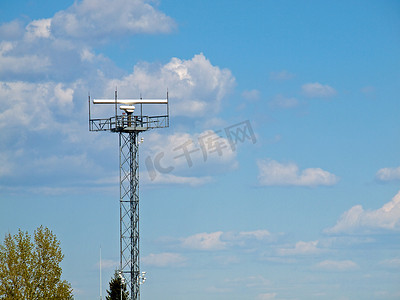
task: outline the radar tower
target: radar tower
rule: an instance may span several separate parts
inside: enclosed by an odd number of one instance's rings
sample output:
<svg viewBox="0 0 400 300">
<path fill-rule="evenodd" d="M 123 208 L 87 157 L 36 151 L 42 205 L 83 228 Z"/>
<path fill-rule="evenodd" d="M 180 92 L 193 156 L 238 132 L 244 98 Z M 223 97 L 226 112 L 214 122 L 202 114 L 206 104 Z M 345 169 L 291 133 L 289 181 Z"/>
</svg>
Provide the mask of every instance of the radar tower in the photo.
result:
<svg viewBox="0 0 400 300">
<path fill-rule="evenodd" d="M 119 134 L 119 159 L 120 203 L 120 267 L 119 274 L 124 277 L 128 285 L 128 289 L 132 300 L 136 300 L 140 299 L 140 284 L 144 283 L 145 279 L 145 272 L 140 273 L 139 254 L 139 164 L 138 157 L 139 151 L 138 146 L 140 143 L 139 134 L 151 129 L 164 128 L 169 127 L 169 114 L 168 91 L 165 99 L 118 99 L 117 91 L 115 90 L 114 99 L 92 99 L 93 104 L 110 104 L 115 106 L 114 116 L 107 118 L 92 118 L 91 113 L 91 99 L 89 94 L 89 131 L 107 131 Z M 165 107 L 164 112 L 158 115 L 143 115 L 143 106 L 148 106 L 161 105 Z M 140 105 L 140 110 L 139 114 L 135 114 L 135 105 Z M 118 114 L 118 104 L 120 110 L 125 112 Z"/>
</svg>

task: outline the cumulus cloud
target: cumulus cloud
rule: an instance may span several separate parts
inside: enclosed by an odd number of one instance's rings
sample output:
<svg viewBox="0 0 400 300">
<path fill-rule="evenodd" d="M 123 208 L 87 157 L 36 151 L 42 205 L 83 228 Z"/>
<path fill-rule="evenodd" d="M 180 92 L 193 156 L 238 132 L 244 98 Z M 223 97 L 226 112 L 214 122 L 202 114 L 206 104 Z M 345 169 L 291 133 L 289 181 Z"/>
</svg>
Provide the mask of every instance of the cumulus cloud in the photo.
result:
<svg viewBox="0 0 400 300">
<path fill-rule="evenodd" d="M 285 70 L 281 70 L 283 71 L 271 72 L 270 73 L 270 79 L 273 80 L 287 80 L 292 79 L 295 75 Z"/>
<path fill-rule="evenodd" d="M 149 134 L 145 139 L 143 151 L 145 176 L 148 184 L 187 184 L 193 186 L 201 185 L 209 182 L 213 179 L 209 174 L 216 174 L 237 168 L 236 152 L 231 149 L 229 142 L 227 138 L 212 130 L 207 130 L 198 134 L 193 134 L 177 132 L 171 135 L 163 134 L 156 132 Z"/>
<path fill-rule="evenodd" d="M 277 295 L 277 293 L 262 293 L 264 294 L 259 294 L 256 299 L 259 300 L 266 300 L 275 299 Z"/>
<path fill-rule="evenodd" d="M 221 250 L 226 249 L 232 247 L 253 247 L 257 243 L 262 243 L 271 241 L 272 235 L 269 231 L 265 230 L 254 230 L 256 231 L 226 232 L 221 231 L 209 233 L 201 233 L 190 236 L 186 238 L 181 239 L 181 244 L 184 248 L 188 248 L 198 250 Z"/>
<path fill-rule="evenodd" d="M 41 74 L 47 71 L 51 64 L 50 58 L 39 53 L 25 53 L 20 44 L 16 42 L 6 41 L 2 41 L 0 44 L 0 75 L 4 78 L 17 74 L 21 75 L 32 74 Z M 21 54 L 19 50 L 23 50 Z"/>
<path fill-rule="evenodd" d="M 3 81 L 25 81 L 30 83 L 55 81 L 62 82 L 73 82 L 82 78 L 86 78 L 90 73 L 94 82 L 100 78 L 97 73 L 99 68 L 103 68 L 111 71 L 114 73 L 116 69 L 110 61 L 100 55 L 96 55 L 83 43 L 77 43 L 74 41 L 67 41 L 53 36 L 50 29 L 51 19 L 42 19 L 38 20 L 34 20 L 24 27 L 17 27 L 21 31 L 19 39 L 5 36 L 0 44 L 0 75 Z"/>
<path fill-rule="evenodd" d="M 397 167 L 393 168 L 383 168 L 377 171 L 376 175 L 375 176 L 376 180 L 383 182 L 396 181 L 400 180 L 400 167 Z"/>
<path fill-rule="evenodd" d="M 373 86 L 366 86 L 362 88 L 361 87 L 361 91 L 365 96 L 374 98 L 376 95 L 376 88 Z"/>
<path fill-rule="evenodd" d="M 12 80 L 0 82 L 0 96 L 2 103 L 2 108 L 0 112 L 0 129 L 10 128 L 14 129 L 19 128 L 30 131 L 50 132 L 59 130 L 64 139 L 68 134 L 68 139 L 81 140 L 83 135 L 82 128 L 73 124 L 86 113 L 86 103 L 76 99 L 84 99 L 85 95 L 76 91 L 87 90 L 87 82 L 79 78 L 75 78 L 72 82 L 52 81 L 29 82 L 28 80 Z M 210 182 L 212 179 L 205 170 L 215 169 L 217 173 L 224 170 L 230 170 L 237 167 L 236 154 L 231 148 L 226 136 L 218 137 L 219 133 L 209 130 L 193 135 L 181 133 L 176 133 L 171 136 L 158 134 L 159 139 L 152 144 L 152 149 L 144 154 L 154 160 L 154 156 L 162 152 L 166 155 L 161 162 L 161 166 L 173 166 L 175 173 L 161 172 L 157 168 L 157 178 L 152 178 L 148 182 L 160 184 L 183 184 L 193 186 L 197 186 Z M 211 65 L 202 54 L 190 61 L 181 61 L 183 70 L 188 69 L 187 76 L 184 71 L 176 71 L 177 78 L 172 81 L 170 71 L 159 70 L 155 73 L 149 73 L 149 78 L 143 81 L 143 89 L 138 88 L 151 97 L 165 93 L 166 89 L 159 93 L 150 94 L 155 78 L 161 82 L 171 82 L 170 89 L 176 87 L 175 93 L 180 97 L 173 98 L 174 93 L 170 93 L 171 105 L 171 111 L 183 114 L 190 114 L 196 112 L 203 111 L 207 106 L 216 108 L 225 94 L 229 92 L 230 88 L 223 74 L 229 73 Z M 0 69 L 0 73 L 10 66 L 17 77 L 26 77 L 26 70 L 19 73 L 18 64 L 12 64 L 13 60 L 20 62 L 18 57 L 13 54 L 7 57 L 17 46 L 22 49 L 20 44 L 12 42 L 3 42 L 0 46 L 0 64 L 5 67 Z M 88 68 L 95 70 L 95 65 L 100 59 L 89 48 L 82 48 L 78 54 L 77 49 L 71 50 L 77 60 L 83 63 L 89 63 Z M 188 159 L 184 154 L 184 147 L 187 142 L 192 142 L 191 149 L 197 152 L 190 155 L 196 170 L 203 169 L 196 174 L 189 175 Z M 115 79 L 110 81 L 101 72 L 93 77 L 94 82 L 115 82 Z M 122 85 L 118 87 L 128 96 L 134 96 L 140 93 L 130 94 L 132 87 Z M 200 78 L 203 71 L 205 77 L 214 76 L 215 81 Z M 26 65 L 36 66 L 31 57 L 27 55 L 30 61 Z M 9 168 L 2 167 L 2 173 L 5 174 Z M 199 70 L 195 70 L 199 64 L 203 66 Z M 165 69 L 169 70 L 173 67 L 165 65 Z M 145 176 L 153 174 L 150 169 Z M 2 56 L 7 56 L 6 61 L 2 60 Z M 187 99 L 185 95 L 191 95 L 191 99 Z M 38 69 L 31 72 L 43 72 Z M 59 69 L 52 66 L 52 70 Z M 150 139 L 157 135 L 150 135 Z M 49 76 L 55 75 L 50 72 Z"/>
<path fill-rule="evenodd" d="M 238 233 L 238 239 L 242 239 L 253 238 L 257 240 L 263 240 L 268 238 L 271 237 L 271 233 L 267 230 L 257 230 L 253 231 L 242 231 Z"/>
<path fill-rule="evenodd" d="M 19 20 L 13 20 L 13 21 L 6 23 L 1 24 L 0 27 L 0 35 L 1 39 L 6 40 L 14 40 L 18 39 L 22 37 L 24 33 L 24 28 L 23 23 Z"/>
<path fill-rule="evenodd" d="M 264 186 L 304 186 L 313 187 L 322 185 L 323 186 L 328 186 L 336 184 L 339 178 L 335 175 L 319 168 L 310 168 L 300 171 L 297 165 L 293 163 L 280 163 L 269 158 L 268 160 L 259 160 L 257 163 L 259 170 L 259 174 L 258 179 L 260 184 Z"/>
<path fill-rule="evenodd" d="M 353 270 L 358 268 L 358 265 L 354 262 L 350 260 L 342 260 L 338 261 L 332 260 L 326 260 L 322 261 L 316 265 L 317 268 L 329 271 L 346 271 Z"/>
<path fill-rule="evenodd" d="M 249 248 L 256 247 L 261 244 L 270 242 L 274 240 L 275 236 L 267 230 L 263 229 L 264 230 L 246 231 L 236 232 L 232 231 L 230 232 L 226 232 L 221 236 L 221 240 L 226 243 L 227 247 L 238 247 Z"/>
<path fill-rule="evenodd" d="M 41 84 L 35 84 L 24 82 L 0 82 L 0 93 L 2 96 L 2 104 L 3 108 L 0 112 L 0 128 L 4 128 L 7 126 L 19 126 L 23 125 L 28 126 L 32 130 L 45 128 L 48 124 L 52 124 L 52 114 L 49 106 L 45 99 L 49 99 L 52 89 L 52 84 L 47 83 Z"/>
<path fill-rule="evenodd" d="M 188 237 L 183 239 L 182 242 L 182 246 L 186 248 L 194 249 L 199 250 L 221 250 L 225 248 L 226 246 L 226 242 L 221 241 L 221 237 L 223 233 L 222 231 L 217 231 L 219 232 L 207 233 L 199 233 Z"/>
<path fill-rule="evenodd" d="M 121 79 L 111 80 L 108 85 L 107 95 L 112 95 L 116 85 L 125 95 L 138 95 L 142 94 L 144 98 L 158 98 L 162 95 L 166 94 L 167 89 L 169 89 L 170 102 L 172 115 L 179 115 L 195 117 L 204 116 L 206 112 L 208 116 L 218 113 L 222 99 L 231 92 L 235 84 L 235 80 L 229 69 L 221 69 L 217 66 L 213 66 L 209 60 L 201 53 L 188 60 L 182 60 L 178 58 L 172 58 L 166 65 L 157 65 L 145 63 L 139 63 L 134 68 L 133 73 Z"/>
<path fill-rule="evenodd" d="M 390 201 L 377 210 L 364 210 L 361 205 L 354 206 L 343 214 L 337 222 L 336 225 L 331 228 L 325 230 L 326 233 L 334 234 L 343 233 L 348 233 L 352 234 L 357 233 L 366 233 L 381 230 L 400 230 L 400 191 Z"/>
<path fill-rule="evenodd" d="M 53 145 L 59 145 L 67 140 L 74 143 L 87 139 L 86 124 L 81 122 L 87 113 L 86 91 L 90 90 L 98 92 L 96 96 L 112 96 L 115 86 L 127 97 L 136 97 L 142 94 L 147 98 L 162 97 L 169 88 L 171 115 L 200 117 L 205 125 L 207 120 L 217 120 L 216 115 L 224 97 L 231 92 L 236 82 L 230 71 L 214 65 L 201 53 L 189 59 L 172 58 L 167 64 L 138 63 L 131 74 L 124 77 L 122 71 L 104 56 L 95 52 L 91 45 L 95 39 L 103 40 L 120 34 L 124 36 L 137 33 L 168 33 L 176 26 L 173 20 L 158 10 L 153 2 L 137 0 L 131 1 L 124 0 L 106 1 L 83 0 L 75 2 L 69 9 L 56 13 L 52 18 L 32 20 L 32 22 L 14 21 L 0 25 L 0 78 L 0 100 L 2 104 L 0 111 L 0 134 L 3 139 L 10 134 L 10 129 L 46 134 L 59 133 L 52 137 Z M 213 168 L 217 172 L 233 169 L 237 167 L 236 153 L 230 149 L 229 142 L 226 137 L 219 138 L 214 153 L 209 146 L 214 143 L 217 132 L 211 130 L 192 135 L 181 133 L 175 133 L 165 139 L 160 138 L 158 143 L 152 143 L 152 148 L 142 157 L 150 157 L 154 161 L 155 155 L 164 152 L 165 156 L 161 161 L 161 166 L 174 166 L 174 172 L 170 173 L 157 170 L 157 177 L 147 182 L 162 184 L 179 184 L 198 186 L 210 182 L 213 178 L 205 171 Z M 29 168 L 34 168 L 37 161 L 47 163 L 48 171 L 60 164 L 41 160 L 40 151 L 32 152 L 29 161 L 23 156 L 10 155 L 10 163 L 4 163 L 0 170 L 1 175 L 7 174 L 15 161 Z M 194 141 L 193 168 L 189 168 L 187 157 L 182 155 L 183 147 L 173 150 L 189 141 Z M 23 135 L 18 135 L 16 139 L 11 139 L 8 148 L 23 148 L 25 144 L 31 142 Z M 79 157 L 84 157 L 89 145 L 83 143 L 75 151 Z M 105 138 L 96 135 L 96 144 L 103 152 Z M 65 148 L 56 157 L 71 157 Z M 206 136 L 202 148 L 198 140 L 199 136 Z M 151 171 L 145 169 L 145 179 Z M 190 174 L 196 168 L 196 174 Z"/>
<path fill-rule="evenodd" d="M 58 83 L 54 88 L 54 96 L 55 100 L 59 103 L 60 106 L 64 108 L 73 105 L 73 98 L 74 90 L 71 88 L 64 88 L 64 85 L 60 83 Z"/>
<path fill-rule="evenodd" d="M 30 40 L 33 40 L 37 38 L 49 38 L 51 34 L 50 28 L 51 24 L 51 19 L 49 18 L 47 19 L 43 19 L 35 20 L 30 23 L 26 26 L 26 38 Z"/>
<path fill-rule="evenodd" d="M 400 268 L 400 258 L 394 258 L 390 259 L 386 259 L 380 262 L 380 264 L 386 267 L 393 268 Z"/>
<path fill-rule="evenodd" d="M 55 113 L 65 114 L 67 108 L 69 113 L 74 107 L 73 98 L 75 85 L 73 84 L 68 86 L 60 83 L 48 82 L 36 84 L 23 81 L 5 82 L 0 82 L 0 90 L 2 105 L 2 109 L 0 112 L 0 128 L 11 127 L 24 127 L 29 130 L 36 130 L 51 129 L 55 127 L 57 123 L 54 117 Z"/>
<path fill-rule="evenodd" d="M 258 100 L 260 96 L 260 94 L 259 90 L 255 89 L 251 89 L 253 90 L 246 90 L 242 92 L 242 95 L 245 99 L 250 100 Z"/>
<path fill-rule="evenodd" d="M 286 97 L 280 94 L 274 97 L 270 103 L 269 103 L 272 108 L 277 108 L 288 109 L 296 107 L 299 105 L 299 101 L 296 98 L 292 97 Z"/>
<path fill-rule="evenodd" d="M 115 0 L 111 1 L 101 0 L 84 0 L 80 2 L 76 2 L 66 10 L 57 12 L 51 20 L 51 28 L 52 34 L 58 37 L 77 39 L 107 39 L 125 35 L 141 33 L 167 33 L 175 28 L 175 24 L 172 19 L 156 9 L 145 0 Z"/>
<path fill-rule="evenodd" d="M 176 253 L 165 252 L 163 253 L 153 254 L 153 253 L 141 258 L 141 262 L 146 265 L 149 266 L 163 267 L 172 266 L 179 266 L 183 265 L 186 261 L 186 257 L 185 257 L 180 254 Z"/>
<path fill-rule="evenodd" d="M 308 242 L 300 241 L 295 244 L 294 248 L 284 248 L 278 249 L 278 254 L 283 256 L 290 255 L 307 255 L 320 253 L 322 251 L 318 246 L 319 241 L 312 241 Z"/>
<path fill-rule="evenodd" d="M 312 98 L 326 98 L 334 96 L 337 93 L 335 89 L 328 85 L 324 85 L 317 82 L 313 83 L 308 83 L 303 85 L 302 87 L 302 91 L 305 96 Z"/>
<path fill-rule="evenodd" d="M 172 174 L 168 174 L 158 173 L 160 174 L 153 173 L 157 171 L 149 171 L 147 175 L 152 179 L 154 175 L 154 179 L 152 180 L 147 179 L 147 176 L 145 176 L 146 180 L 142 183 L 147 184 L 158 184 L 167 185 L 165 184 L 172 185 L 187 185 L 193 187 L 201 186 L 206 184 L 212 182 L 212 177 L 210 176 L 202 176 L 198 177 L 188 176 L 177 176 Z"/>
<path fill-rule="evenodd" d="M 35 171 L 38 176 L 53 176 L 53 180 L 57 179 L 62 180 L 69 176 L 73 177 L 79 174 L 84 175 L 90 175 L 94 173 L 103 173 L 101 167 L 97 166 L 86 154 L 80 154 L 76 155 L 54 155 L 47 157 L 34 158 L 32 163 L 32 167 Z M 54 170 L 62 170 L 62 172 L 58 172 L 55 176 L 54 174 Z"/>
<path fill-rule="evenodd" d="M 168 33 L 175 27 L 174 21 L 156 8 L 148 0 L 115 0 L 111 1 L 83 0 L 75 3 L 66 10 L 59 11 L 51 18 L 33 20 L 25 26 L 22 21 L 16 20 L 0 25 L 0 36 L 2 40 L 0 47 L 0 75 L 3 80 L 27 79 L 31 81 L 55 80 L 68 80 L 75 79 L 85 73 L 97 71 L 104 63 L 109 71 L 116 68 L 100 55 L 94 55 L 89 48 L 93 45 L 118 37 L 141 33 Z M 87 63 L 91 63 L 89 69 Z"/>
</svg>

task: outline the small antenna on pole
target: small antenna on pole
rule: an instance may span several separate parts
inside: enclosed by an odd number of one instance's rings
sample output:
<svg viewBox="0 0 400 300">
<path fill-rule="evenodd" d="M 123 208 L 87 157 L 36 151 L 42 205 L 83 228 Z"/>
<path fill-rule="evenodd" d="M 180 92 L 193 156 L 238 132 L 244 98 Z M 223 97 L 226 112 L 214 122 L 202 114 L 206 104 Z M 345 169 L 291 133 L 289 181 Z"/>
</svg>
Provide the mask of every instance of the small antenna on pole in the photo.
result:
<svg viewBox="0 0 400 300">
<path fill-rule="evenodd" d="M 143 122 L 143 105 L 144 104 L 140 103 L 140 114 L 141 122 Z M 140 92 L 140 100 L 142 100 L 142 95 Z"/>
<path fill-rule="evenodd" d="M 101 245 L 100 247 L 100 300 L 102 300 L 102 275 L 101 270 L 102 272 L 101 259 Z"/>
<path fill-rule="evenodd" d="M 168 87 L 167 89 L 167 115 L 169 116 L 169 100 L 168 91 Z M 169 126 L 169 118 L 167 120 L 168 124 L 166 125 Z"/>
<path fill-rule="evenodd" d="M 90 105 L 91 107 L 90 102 L 90 91 L 88 94 L 88 101 L 89 111 L 88 109 L 89 115 L 89 130 L 91 129 L 90 126 L 91 114 L 90 107 L 91 109 Z"/>
<path fill-rule="evenodd" d="M 117 124 L 117 86 L 115 89 L 115 123 L 116 121 L 115 127 L 118 127 L 116 126 Z"/>
</svg>

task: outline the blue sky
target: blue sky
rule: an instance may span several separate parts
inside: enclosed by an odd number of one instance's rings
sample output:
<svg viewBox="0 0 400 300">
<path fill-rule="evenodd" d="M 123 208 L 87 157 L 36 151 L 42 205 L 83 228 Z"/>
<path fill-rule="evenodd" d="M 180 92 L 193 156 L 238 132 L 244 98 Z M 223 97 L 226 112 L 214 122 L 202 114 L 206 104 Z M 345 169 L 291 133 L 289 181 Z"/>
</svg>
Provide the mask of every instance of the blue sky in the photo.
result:
<svg viewBox="0 0 400 300">
<path fill-rule="evenodd" d="M 31 232 L 43 223 L 60 238 L 64 254 L 63 277 L 72 283 L 76 300 L 99 299 L 99 251 L 101 245 L 103 296 L 119 259 L 118 135 L 88 132 L 87 95 L 97 98 L 112 98 L 116 86 L 121 97 L 163 98 L 169 89 L 171 119 L 169 128 L 144 133 L 140 151 L 140 228 L 141 269 L 148 272 L 148 279 L 141 289 L 142 299 L 398 299 L 400 295 L 400 126 L 398 122 L 400 73 L 400 1 L 145 1 L 139 0 L 27 1 L 1 1 L 0 15 L 0 234 L 15 233 L 19 228 Z M 106 118 L 113 111 L 93 106 L 93 113 Z M 191 152 L 189 158 L 183 155 L 184 146 Z"/>
</svg>

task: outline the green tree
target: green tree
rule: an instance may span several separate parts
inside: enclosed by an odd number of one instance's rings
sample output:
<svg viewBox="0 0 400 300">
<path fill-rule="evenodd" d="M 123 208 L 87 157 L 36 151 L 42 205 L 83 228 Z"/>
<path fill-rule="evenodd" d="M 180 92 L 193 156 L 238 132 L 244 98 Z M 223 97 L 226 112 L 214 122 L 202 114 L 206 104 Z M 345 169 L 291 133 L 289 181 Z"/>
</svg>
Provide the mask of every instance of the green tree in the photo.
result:
<svg viewBox="0 0 400 300">
<path fill-rule="evenodd" d="M 114 276 L 111 280 L 109 284 L 111 290 L 107 290 L 108 295 L 106 296 L 106 300 L 129 300 L 129 294 L 127 290 L 126 283 L 122 283 L 121 278 L 119 275 L 118 271 L 115 271 Z M 122 299 L 121 298 L 121 286 L 122 288 Z"/>
<path fill-rule="evenodd" d="M 60 247 L 60 243 L 52 232 L 47 228 L 41 226 L 35 230 L 33 241 L 28 233 L 20 230 L 13 236 L 7 234 L 4 240 L 4 244 L 0 244 L 0 300 L 37 300 L 41 299 L 52 300 L 68 300 L 73 299 L 71 285 L 66 281 L 61 279 L 62 270 L 60 264 L 64 257 Z"/>
</svg>

